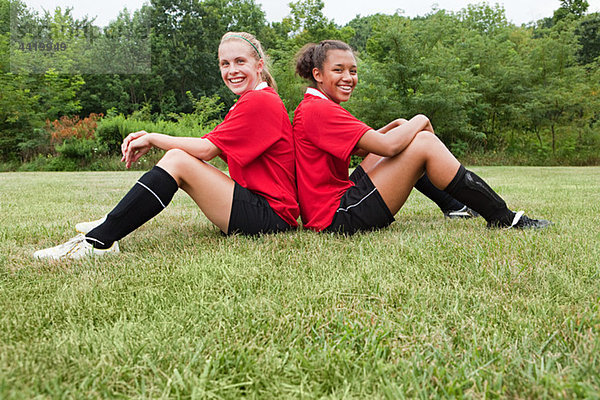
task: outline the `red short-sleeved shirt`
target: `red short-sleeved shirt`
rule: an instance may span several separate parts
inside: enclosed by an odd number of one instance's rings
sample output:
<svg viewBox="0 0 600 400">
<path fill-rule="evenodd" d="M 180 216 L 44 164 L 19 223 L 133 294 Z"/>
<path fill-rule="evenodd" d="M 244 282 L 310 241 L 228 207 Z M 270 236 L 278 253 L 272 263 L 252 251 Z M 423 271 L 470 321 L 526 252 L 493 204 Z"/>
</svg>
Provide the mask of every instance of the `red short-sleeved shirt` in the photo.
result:
<svg viewBox="0 0 600 400">
<path fill-rule="evenodd" d="M 341 198 L 345 191 L 354 184 L 349 178 L 348 169 L 351 155 L 360 139 L 371 127 L 358 120 L 338 104 L 334 103 L 318 90 L 309 88 L 294 113 L 293 130 L 296 160 L 297 189 L 303 226 L 319 232 L 330 225 Z"/>
<path fill-rule="evenodd" d="M 299 213 L 296 193 L 294 156 L 291 126 L 287 112 L 277 93 L 271 87 L 259 88 L 243 93 L 221 123 L 212 131 L 203 137 L 211 142 L 221 150 L 221 157 L 228 165 L 230 177 L 242 186 L 264 197 L 279 216 L 292 226 L 296 226 Z"/>
</svg>

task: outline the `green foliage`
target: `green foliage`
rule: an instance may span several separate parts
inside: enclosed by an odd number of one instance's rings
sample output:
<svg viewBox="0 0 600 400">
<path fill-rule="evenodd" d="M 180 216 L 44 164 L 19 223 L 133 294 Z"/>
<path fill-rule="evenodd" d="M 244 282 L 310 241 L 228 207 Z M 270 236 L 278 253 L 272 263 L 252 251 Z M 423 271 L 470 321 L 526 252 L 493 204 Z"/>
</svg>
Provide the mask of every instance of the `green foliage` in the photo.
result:
<svg viewBox="0 0 600 400">
<path fill-rule="evenodd" d="M 99 143 L 107 148 L 111 154 L 120 154 L 120 146 L 123 140 L 129 133 L 144 130 L 148 132 L 154 132 L 163 133 L 175 136 L 190 136 L 201 137 L 210 131 L 218 121 L 211 118 L 221 109 L 223 103 L 217 103 L 219 99 L 217 97 L 199 99 L 196 103 L 205 107 L 207 104 L 214 108 L 210 109 L 207 108 L 200 108 L 197 114 L 190 115 L 182 114 L 175 115 L 180 120 L 176 122 L 159 119 L 155 121 L 145 116 L 143 111 L 128 117 L 121 114 L 117 115 L 108 116 L 102 119 L 99 123 L 95 135 Z M 201 125 L 205 123 L 208 125 Z"/>
<path fill-rule="evenodd" d="M 126 124 L 127 119 L 122 115 L 115 116 L 109 116 L 102 119 L 99 123 L 96 131 L 95 136 L 99 142 L 106 146 L 111 153 L 116 154 L 120 151 L 120 146 L 125 136 L 129 133 L 134 131 L 129 131 L 129 128 Z"/>
<path fill-rule="evenodd" d="M 193 104 L 193 112 L 188 114 L 182 113 L 171 113 L 169 116 L 178 122 L 180 128 L 189 130 L 189 136 L 200 136 L 206 133 L 206 130 L 212 130 L 220 121 L 219 116 L 226 106 L 220 100 L 219 96 L 215 94 L 209 97 L 204 96 L 199 99 L 195 98 L 189 90 L 186 94 L 190 103 Z"/>
<path fill-rule="evenodd" d="M 50 155 L 44 155 L 40 154 L 34 159 L 19 166 L 18 171 L 74 171 L 78 170 L 78 161 L 70 158 L 66 158 Z"/>
<path fill-rule="evenodd" d="M 458 140 L 452 143 L 451 143 L 449 147 L 452 153 L 458 158 L 462 158 L 466 153 L 468 149 L 468 143 L 458 139 Z"/>
<path fill-rule="evenodd" d="M 561 0 L 561 6 L 554 12 L 553 19 L 555 23 L 569 17 L 569 16 L 580 17 L 588 10 L 589 4 L 587 0 Z"/>
<path fill-rule="evenodd" d="M 218 95 L 230 106 L 233 102 L 233 95 L 223 86 L 216 60 L 216 50 L 223 34 L 230 30 L 247 30 L 251 32 L 259 33 L 265 25 L 264 12 L 251 0 L 224 1 L 220 0 L 190 1 L 153 0 L 151 13 L 152 25 L 152 74 L 160 77 L 161 81 L 157 87 L 158 91 L 148 98 L 157 109 L 164 96 L 175 96 L 177 108 L 174 112 L 191 112 L 193 107 L 185 93 L 191 91 L 195 96 Z M 166 115 L 165 109 L 160 111 Z"/>
<path fill-rule="evenodd" d="M 361 54 L 360 75 L 365 71 L 366 78 L 361 77 L 367 84 L 357 89 L 355 98 L 349 107 L 357 115 L 367 115 L 366 121 L 377 127 L 382 126 L 394 118 L 401 116 L 410 117 L 419 113 L 427 114 L 438 128 L 440 137 L 450 142 L 457 138 L 463 140 L 475 140 L 479 137 L 477 131 L 469 122 L 468 113 L 476 104 L 480 96 L 469 83 L 472 74 L 469 68 L 463 65 L 455 42 L 465 40 L 464 33 L 476 35 L 475 31 L 462 29 L 454 17 L 440 11 L 425 20 L 412 20 L 398 16 L 381 17 L 373 21 L 371 38 L 367 41 L 366 54 Z"/>
<path fill-rule="evenodd" d="M 308 31 L 313 31 L 322 29 L 331 23 L 329 22 L 322 12 L 324 5 L 324 0 L 297 0 L 299 1 L 289 3 L 291 19 L 293 30 L 300 34 L 303 30 Z"/>
<path fill-rule="evenodd" d="M 0 154 L 3 159 L 15 158 L 18 154 L 16 151 L 20 143 L 33 139 L 28 133 L 33 132 L 43 124 L 38 105 L 38 95 L 33 94 L 31 89 L 27 84 L 27 79 L 21 76 L 16 76 L 7 72 L 0 72 Z"/>
<path fill-rule="evenodd" d="M 573 19 L 562 21 L 549 28 L 517 28 L 507 22 L 502 7 L 470 6 L 456 14 L 438 11 L 423 18 L 413 20 L 399 16 L 374 16 L 366 19 L 367 26 L 356 20 L 352 23 L 371 33 L 360 56 L 359 72 L 362 81 L 347 108 L 374 127 L 378 127 L 399 116 L 408 117 L 422 112 L 432 119 L 437 134 L 461 157 L 480 148 L 489 151 L 526 152 L 531 163 L 561 163 L 577 154 L 591 154 L 598 148 L 583 143 L 583 137 L 599 113 L 598 84 L 594 77 L 597 66 L 584 67 L 577 63 L 580 46 Z"/>
<path fill-rule="evenodd" d="M 47 154 L 52 153 L 51 137 L 47 130 L 42 128 L 33 128 L 33 129 L 20 132 L 17 137 L 18 141 L 17 147 L 22 160 L 30 160 L 36 157 L 40 154 Z"/>
<path fill-rule="evenodd" d="M 78 161 L 83 165 L 87 164 L 92 161 L 93 158 L 106 153 L 106 147 L 99 143 L 99 141 L 94 138 L 89 139 L 85 138 L 70 138 L 55 147 L 59 155 L 64 158 Z"/>
<path fill-rule="evenodd" d="M 586 16 L 580 19 L 575 31 L 580 47 L 577 53 L 578 62 L 581 64 L 592 64 L 600 55 L 600 13 L 597 12 Z"/>
</svg>

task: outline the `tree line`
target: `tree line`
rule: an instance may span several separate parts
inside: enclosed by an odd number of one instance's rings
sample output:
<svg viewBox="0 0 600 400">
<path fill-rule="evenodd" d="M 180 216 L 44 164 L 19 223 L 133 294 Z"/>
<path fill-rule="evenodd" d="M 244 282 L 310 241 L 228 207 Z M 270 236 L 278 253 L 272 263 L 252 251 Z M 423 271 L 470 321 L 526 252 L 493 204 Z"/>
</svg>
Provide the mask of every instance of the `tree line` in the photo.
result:
<svg viewBox="0 0 600 400">
<path fill-rule="evenodd" d="M 28 9 L 20 0 L 0 0 L 0 160 L 6 170 L 27 162 L 42 168 L 57 157 L 70 162 L 52 164 L 54 169 L 73 169 L 88 166 L 91 159 L 116 153 L 119 142 L 128 129 L 159 129 L 166 133 L 201 135 L 215 125 L 236 99 L 221 82 L 216 52 L 221 35 L 230 30 L 254 32 L 267 50 L 280 95 L 291 114 L 303 95 L 305 83 L 294 75 L 294 55 L 305 43 L 338 38 L 353 45 L 359 64 L 359 85 L 346 108 L 376 129 L 395 118 L 422 113 L 431 117 L 438 135 L 456 155 L 477 162 L 590 165 L 600 163 L 600 13 L 589 13 L 586 0 L 563 0 L 553 16 L 518 27 L 507 21 L 503 7 L 484 4 L 470 5 L 456 13 L 436 8 L 423 17 L 410 18 L 400 14 L 359 16 L 341 27 L 323 15 L 323 0 L 300 0 L 289 4 L 289 16 L 277 22 L 267 22 L 264 11 L 252 0 L 153 0 L 132 13 L 125 9 L 105 27 L 97 27 L 90 18 L 75 19 L 70 10 L 59 8 L 41 15 Z M 35 44 L 36 49 L 26 49 L 24 43 Z M 51 43 L 56 47 L 49 49 L 42 43 Z M 52 54 L 52 62 L 43 57 Z M 63 51 L 56 45 L 65 43 Z"/>
</svg>

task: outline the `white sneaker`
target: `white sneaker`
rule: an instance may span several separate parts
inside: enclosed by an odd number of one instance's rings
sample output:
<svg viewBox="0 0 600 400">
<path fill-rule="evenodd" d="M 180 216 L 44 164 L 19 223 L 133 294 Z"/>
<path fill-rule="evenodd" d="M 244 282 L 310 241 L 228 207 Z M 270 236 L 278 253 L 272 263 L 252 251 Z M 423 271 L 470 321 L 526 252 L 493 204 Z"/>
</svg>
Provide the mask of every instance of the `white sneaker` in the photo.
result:
<svg viewBox="0 0 600 400">
<path fill-rule="evenodd" d="M 107 249 L 96 249 L 85 240 L 85 236 L 83 234 L 79 234 L 65 243 L 57 246 L 37 251 L 33 255 L 34 258 L 41 259 L 49 259 L 53 260 L 64 259 L 79 259 L 91 256 L 101 256 L 110 253 L 119 253 L 119 248 L 118 243 L 116 240 L 111 247 Z"/>
<path fill-rule="evenodd" d="M 103 223 L 104 223 L 106 219 L 106 214 L 105 216 L 97 220 L 93 221 L 83 222 L 76 224 L 75 229 L 78 233 L 86 234 Z"/>
</svg>

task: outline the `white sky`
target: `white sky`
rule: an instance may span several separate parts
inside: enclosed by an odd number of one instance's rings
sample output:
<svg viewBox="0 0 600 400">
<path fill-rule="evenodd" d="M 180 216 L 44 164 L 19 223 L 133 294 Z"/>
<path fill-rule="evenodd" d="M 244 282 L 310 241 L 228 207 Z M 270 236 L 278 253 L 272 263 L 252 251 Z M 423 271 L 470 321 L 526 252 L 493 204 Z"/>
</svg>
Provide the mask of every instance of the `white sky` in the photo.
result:
<svg viewBox="0 0 600 400">
<path fill-rule="evenodd" d="M 365 16 L 377 13 L 393 14 L 397 9 L 402 15 L 413 17 L 429 13 L 435 5 L 438 9 L 457 11 L 469 4 L 479 3 L 478 0 L 429 0 L 424 1 L 406 0 L 324 0 L 325 4 L 324 13 L 328 19 L 332 19 L 338 24 L 343 25 L 353 18 L 358 14 Z M 77 19 L 87 15 L 91 17 L 97 16 L 96 24 L 104 26 L 118 15 L 119 11 L 126 7 L 131 11 L 139 9 L 146 0 L 23 0 L 29 7 L 39 11 L 43 9 L 51 11 L 57 6 L 73 8 L 73 14 Z M 508 20 L 518 25 L 534 21 L 551 15 L 560 5 L 560 0 L 492 0 L 487 3 L 492 4 L 500 4 L 504 6 Z M 260 4 L 265 12 L 268 21 L 279 21 L 289 14 L 288 0 L 255 0 L 255 3 Z M 587 0 L 590 5 L 588 12 L 600 12 L 600 0 Z"/>
</svg>

